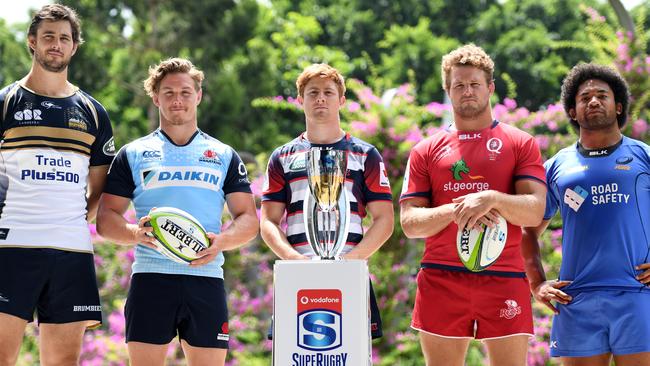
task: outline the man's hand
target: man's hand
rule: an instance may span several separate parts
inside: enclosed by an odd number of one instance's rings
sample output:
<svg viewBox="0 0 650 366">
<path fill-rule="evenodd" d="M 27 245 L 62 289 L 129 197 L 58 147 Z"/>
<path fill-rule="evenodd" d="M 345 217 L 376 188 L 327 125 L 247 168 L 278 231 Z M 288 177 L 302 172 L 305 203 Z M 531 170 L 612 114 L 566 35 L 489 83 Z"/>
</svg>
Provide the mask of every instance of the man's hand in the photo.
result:
<svg viewBox="0 0 650 366">
<path fill-rule="evenodd" d="M 650 282 L 650 263 L 644 263 L 634 268 L 637 270 L 642 270 L 643 272 L 636 276 L 636 279 L 640 282 L 645 285 L 648 285 Z"/>
<path fill-rule="evenodd" d="M 137 226 L 129 223 L 129 227 L 133 234 L 135 241 L 143 245 L 158 251 L 153 234 L 153 227 L 144 225 L 152 219 L 148 215 L 140 218 Z"/>
<path fill-rule="evenodd" d="M 495 192 L 489 190 L 470 194 L 455 198 L 452 200 L 455 205 L 454 212 L 454 220 L 460 229 L 470 229 L 475 228 L 480 229 L 480 222 L 491 227 L 498 221 L 494 208 L 496 204 L 496 199 Z"/>
<path fill-rule="evenodd" d="M 543 304 L 553 311 L 556 315 L 560 311 L 550 302 L 553 301 L 566 305 L 572 300 L 572 297 L 559 289 L 563 288 L 572 282 L 570 281 L 549 280 L 551 281 L 544 281 L 536 287 L 532 289 L 532 293 L 535 299 Z"/>
<path fill-rule="evenodd" d="M 211 246 L 197 253 L 198 258 L 190 262 L 190 266 L 195 267 L 204 265 L 210 262 L 215 259 L 217 255 L 221 252 L 217 244 L 217 235 L 211 232 L 208 232 L 207 235 L 210 240 Z"/>
</svg>

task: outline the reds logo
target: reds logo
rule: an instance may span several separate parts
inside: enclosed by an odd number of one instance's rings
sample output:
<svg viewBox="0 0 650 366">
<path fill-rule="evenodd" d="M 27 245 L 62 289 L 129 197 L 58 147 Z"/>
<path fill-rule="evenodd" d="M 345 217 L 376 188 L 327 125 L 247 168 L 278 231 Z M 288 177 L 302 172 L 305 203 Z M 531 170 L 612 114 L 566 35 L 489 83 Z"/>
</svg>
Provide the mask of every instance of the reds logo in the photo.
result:
<svg viewBox="0 0 650 366">
<path fill-rule="evenodd" d="M 520 314 L 521 314 L 521 306 L 518 306 L 517 302 L 514 300 L 509 299 L 509 300 L 504 301 L 508 308 L 504 309 L 500 309 L 500 317 L 508 319 L 512 319 L 516 316 Z"/>
</svg>

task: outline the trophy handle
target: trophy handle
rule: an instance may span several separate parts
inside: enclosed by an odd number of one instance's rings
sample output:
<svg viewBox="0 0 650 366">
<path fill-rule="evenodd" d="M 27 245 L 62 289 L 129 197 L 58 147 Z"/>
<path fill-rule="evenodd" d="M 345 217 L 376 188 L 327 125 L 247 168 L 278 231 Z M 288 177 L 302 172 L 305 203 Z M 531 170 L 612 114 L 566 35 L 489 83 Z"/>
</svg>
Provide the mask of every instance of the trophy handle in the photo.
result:
<svg viewBox="0 0 650 366">
<path fill-rule="evenodd" d="M 350 203 L 348 197 L 348 191 L 345 186 L 345 181 L 342 191 L 338 201 L 337 213 L 338 219 L 337 236 L 331 257 L 338 258 L 343 250 L 347 241 L 350 223 Z"/>
</svg>

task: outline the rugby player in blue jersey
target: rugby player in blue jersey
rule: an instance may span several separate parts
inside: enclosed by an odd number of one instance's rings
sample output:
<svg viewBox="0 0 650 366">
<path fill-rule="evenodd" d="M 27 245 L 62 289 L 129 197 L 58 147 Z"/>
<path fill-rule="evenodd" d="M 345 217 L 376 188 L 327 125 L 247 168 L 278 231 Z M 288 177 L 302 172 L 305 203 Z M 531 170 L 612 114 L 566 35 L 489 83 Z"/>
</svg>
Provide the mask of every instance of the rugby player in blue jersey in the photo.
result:
<svg viewBox="0 0 650 366">
<path fill-rule="evenodd" d="M 545 163 L 548 188 L 545 221 L 537 228 L 526 228 L 522 249 L 533 296 L 555 312 L 550 341 L 550 356 L 560 357 L 564 366 L 609 366 L 613 357 L 617 366 L 650 365 L 650 289 L 646 286 L 650 281 L 650 237 L 650 147 L 644 143 L 625 137 L 621 132 L 628 115 L 629 93 L 625 80 L 612 68 L 593 64 L 579 64 L 572 69 L 563 82 L 561 99 L 573 126 L 579 130 L 579 141 L 563 149 Z M 538 238 L 559 209 L 562 219 L 562 262 L 558 280 L 546 281 L 540 259 Z"/>
<path fill-rule="evenodd" d="M 68 65 L 82 42 L 80 22 L 74 10 L 59 4 L 45 5 L 33 15 L 27 37 L 27 45 L 32 55 L 31 69 L 25 78 L 0 89 L 0 365 L 14 365 L 17 361 L 26 325 L 36 313 L 39 325 L 40 365 L 77 365 L 85 329 L 101 325 L 101 308 L 95 273 L 92 242 L 88 222 L 94 219 L 108 168 L 115 152 L 110 121 L 105 109 L 89 95 L 68 81 Z"/>
<path fill-rule="evenodd" d="M 199 130 L 197 120 L 197 108 L 201 100 L 203 73 L 187 60 L 173 57 L 149 69 L 149 77 L 145 82 L 145 89 L 159 109 L 160 128 L 151 133 L 124 146 L 118 153 L 111 167 L 104 192 L 101 198 L 97 221 L 98 232 L 104 237 L 126 245 L 137 245 L 131 283 L 125 308 L 126 322 L 126 335 L 131 366 L 164 366 L 168 345 L 178 335 L 189 366 L 224 365 L 229 341 L 227 306 L 223 280 L 224 251 L 236 249 L 254 238 L 258 231 L 259 224 L 245 166 L 235 151 L 229 146 Z M 143 225 L 150 219 L 147 215 L 152 208 L 165 206 L 179 208 L 193 215 L 207 230 L 212 246 L 200 253 L 202 257 L 187 264 L 174 262 L 156 251 L 152 238 L 147 235 L 152 229 Z M 129 224 L 122 216 L 132 200 L 140 222 Z M 222 213 L 225 203 L 232 218 L 231 225 L 221 232 Z M 213 175 L 215 179 L 194 179 Z"/>
</svg>

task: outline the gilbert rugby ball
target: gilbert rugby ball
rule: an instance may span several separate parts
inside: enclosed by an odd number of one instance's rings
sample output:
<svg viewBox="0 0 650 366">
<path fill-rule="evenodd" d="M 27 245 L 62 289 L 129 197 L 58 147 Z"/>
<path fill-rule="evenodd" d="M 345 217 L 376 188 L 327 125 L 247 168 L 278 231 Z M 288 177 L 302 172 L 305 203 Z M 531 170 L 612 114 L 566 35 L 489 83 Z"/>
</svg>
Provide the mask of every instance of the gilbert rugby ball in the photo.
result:
<svg viewBox="0 0 650 366">
<path fill-rule="evenodd" d="M 475 229 L 468 230 L 459 228 L 457 236 L 457 250 L 461 261 L 465 267 L 472 271 L 477 272 L 484 270 L 496 261 L 502 252 L 505 246 L 507 238 L 507 221 L 500 215 L 497 224 L 493 229 L 481 224 L 481 230 Z"/>
<path fill-rule="evenodd" d="M 199 222 L 190 214 L 180 209 L 169 207 L 160 207 L 149 212 L 150 220 L 147 224 L 153 228 L 153 234 L 159 252 L 175 262 L 187 264 L 193 260 L 198 258 L 197 253 L 210 246 L 210 241 L 205 230 Z"/>
</svg>

